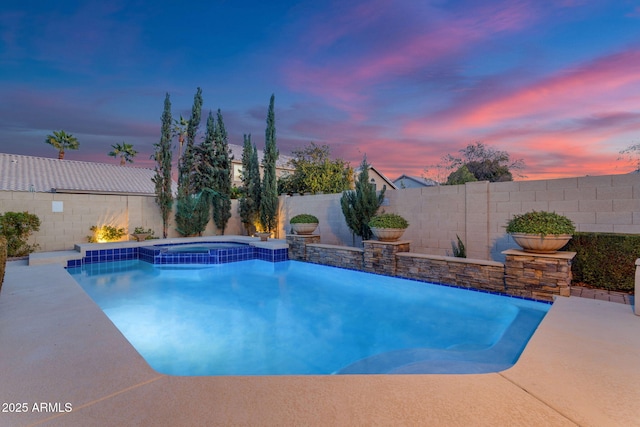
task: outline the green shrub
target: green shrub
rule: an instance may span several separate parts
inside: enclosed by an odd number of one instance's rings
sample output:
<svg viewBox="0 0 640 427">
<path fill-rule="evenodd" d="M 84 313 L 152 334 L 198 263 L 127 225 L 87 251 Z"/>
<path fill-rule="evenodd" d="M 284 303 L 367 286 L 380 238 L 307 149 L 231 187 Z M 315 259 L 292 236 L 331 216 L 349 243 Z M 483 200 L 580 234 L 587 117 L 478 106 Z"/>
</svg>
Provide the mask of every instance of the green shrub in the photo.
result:
<svg viewBox="0 0 640 427">
<path fill-rule="evenodd" d="M 96 226 L 89 227 L 92 232 L 92 235 L 87 237 L 90 244 L 91 243 L 112 242 L 120 240 L 126 233 L 125 228 L 118 228 L 114 226 L 108 225 L 104 225 L 100 227 Z"/>
<path fill-rule="evenodd" d="M 575 234 L 575 227 L 572 221 L 566 217 L 553 212 L 537 211 L 532 211 L 521 215 L 515 215 L 508 223 L 506 230 L 507 233 L 523 233 L 547 235 Z"/>
<path fill-rule="evenodd" d="M 4 278 L 6 266 L 7 256 L 7 242 L 5 237 L 1 235 L 0 236 L 0 291 L 1 289 Z"/>
<path fill-rule="evenodd" d="M 309 214 L 300 214 L 291 218 L 290 221 L 291 224 L 302 223 L 319 223 L 319 222 L 318 218 L 313 215 Z"/>
<path fill-rule="evenodd" d="M 397 214 L 389 213 L 384 213 L 379 215 L 374 216 L 368 224 L 369 228 L 397 228 L 406 229 L 409 225 L 408 221 L 401 216 Z"/>
<path fill-rule="evenodd" d="M 7 246 L 7 257 L 18 257 L 25 256 L 34 251 L 40 246 L 36 244 L 32 245 L 27 244 L 29 238 L 34 231 L 38 231 L 40 226 L 40 220 L 37 215 L 26 212 L 6 212 L 0 216 L 0 234 L 6 238 Z"/>
<path fill-rule="evenodd" d="M 597 288 L 618 291 L 633 291 L 635 284 L 635 262 L 640 256 L 640 235 L 635 235 L 600 233 L 581 233 L 575 233 L 572 239 L 562 250 L 577 252 L 572 262 L 572 268 L 573 282 L 581 282 Z"/>
<path fill-rule="evenodd" d="M 464 244 L 458 235 L 456 235 L 457 241 L 457 243 L 452 241 L 451 243 L 452 247 L 453 255 L 454 257 L 465 258 L 467 257 L 466 252 L 466 248 Z"/>
</svg>

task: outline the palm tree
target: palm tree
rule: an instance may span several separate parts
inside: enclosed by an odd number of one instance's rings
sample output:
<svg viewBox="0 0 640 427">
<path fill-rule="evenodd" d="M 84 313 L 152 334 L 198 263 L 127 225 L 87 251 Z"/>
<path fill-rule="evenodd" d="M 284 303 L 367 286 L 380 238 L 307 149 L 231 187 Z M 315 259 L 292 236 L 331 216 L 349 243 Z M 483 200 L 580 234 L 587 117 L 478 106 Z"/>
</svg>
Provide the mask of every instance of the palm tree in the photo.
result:
<svg viewBox="0 0 640 427">
<path fill-rule="evenodd" d="M 178 156 L 178 162 L 180 162 L 182 151 L 183 146 L 189 123 L 189 120 L 184 119 L 180 114 L 180 119 L 174 119 L 173 132 L 173 136 L 178 136 L 179 145 L 178 148 L 179 149 Z"/>
<path fill-rule="evenodd" d="M 133 163 L 133 158 L 138 152 L 133 149 L 133 144 L 127 144 L 124 140 L 122 144 L 116 144 L 112 145 L 113 151 L 109 152 L 108 155 L 114 157 L 120 157 L 120 165 L 123 166 L 127 163 Z"/>
<path fill-rule="evenodd" d="M 79 143 L 77 139 L 70 134 L 68 134 L 62 130 L 58 132 L 54 131 L 52 135 L 48 135 L 45 140 L 45 142 L 51 145 L 59 151 L 59 159 L 64 159 L 65 149 L 75 150 L 79 148 Z"/>
</svg>

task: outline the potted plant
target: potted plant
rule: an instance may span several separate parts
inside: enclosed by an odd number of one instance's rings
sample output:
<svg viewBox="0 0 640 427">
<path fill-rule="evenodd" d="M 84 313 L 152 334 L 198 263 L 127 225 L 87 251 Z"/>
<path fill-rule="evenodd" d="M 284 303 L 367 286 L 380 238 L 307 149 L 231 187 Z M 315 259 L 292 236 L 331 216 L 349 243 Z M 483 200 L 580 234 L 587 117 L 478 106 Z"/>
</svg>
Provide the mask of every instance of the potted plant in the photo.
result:
<svg viewBox="0 0 640 427">
<path fill-rule="evenodd" d="M 154 232 L 152 229 L 145 229 L 142 227 L 135 227 L 134 232 L 131 234 L 138 242 L 153 238 Z"/>
<path fill-rule="evenodd" d="M 508 223 L 506 230 L 513 238 L 516 243 L 521 246 L 524 251 L 538 253 L 554 253 L 568 243 L 575 231 L 575 224 L 568 218 L 555 212 L 537 211 L 533 211 L 520 215 L 515 215 Z"/>
<path fill-rule="evenodd" d="M 368 224 L 374 236 L 380 241 L 397 241 L 403 234 L 405 230 L 409 225 L 408 221 L 398 214 L 388 213 L 384 213 L 379 215 L 374 216 Z"/>
<path fill-rule="evenodd" d="M 313 215 L 309 214 L 300 214 L 295 216 L 290 219 L 291 228 L 296 234 L 307 235 L 312 234 L 318 226 L 319 222 L 318 218 Z"/>
</svg>

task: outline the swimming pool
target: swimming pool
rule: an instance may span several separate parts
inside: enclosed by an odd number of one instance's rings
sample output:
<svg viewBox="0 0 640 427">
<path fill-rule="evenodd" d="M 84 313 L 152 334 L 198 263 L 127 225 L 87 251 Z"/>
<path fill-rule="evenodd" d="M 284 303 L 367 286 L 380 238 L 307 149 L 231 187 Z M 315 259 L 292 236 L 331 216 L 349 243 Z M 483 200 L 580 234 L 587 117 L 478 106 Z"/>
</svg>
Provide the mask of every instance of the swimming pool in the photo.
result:
<svg viewBox="0 0 640 427">
<path fill-rule="evenodd" d="M 501 371 L 513 365 L 549 308 L 548 304 L 295 261 L 271 262 L 252 260 L 213 265 L 164 266 L 133 260 L 92 264 L 68 270 L 152 367 L 159 372 L 172 375 L 257 375 L 379 373 L 476 373 Z"/>
</svg>

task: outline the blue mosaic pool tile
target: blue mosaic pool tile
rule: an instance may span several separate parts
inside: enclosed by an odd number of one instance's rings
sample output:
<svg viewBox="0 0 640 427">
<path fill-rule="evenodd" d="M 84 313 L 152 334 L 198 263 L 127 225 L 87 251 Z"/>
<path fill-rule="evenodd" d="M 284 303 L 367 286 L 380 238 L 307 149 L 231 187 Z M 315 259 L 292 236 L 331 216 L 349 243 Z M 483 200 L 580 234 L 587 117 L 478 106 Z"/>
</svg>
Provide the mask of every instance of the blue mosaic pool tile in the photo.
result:
<svg viewBox="0 0 640 427">
<path fill-rule="evenodd" d="M 82 266 L 84 264 L 95 264 L 113 261 L 139 260 L 153 264 L 217 264 L 257 259 L 272 262 L 279 262 L 288 260 L 288 248 L 278 249 L 258 248 L 251 246 L 210 250 L 208 253 L 169 253 L 154 246 L 147 247 L 116 248 L 100 250 L 91 250 L 86 252 L 85 257 L 81 260 L 68 261 L 68 267 Z"/>
</svg>

